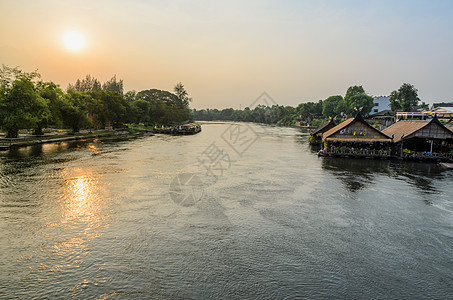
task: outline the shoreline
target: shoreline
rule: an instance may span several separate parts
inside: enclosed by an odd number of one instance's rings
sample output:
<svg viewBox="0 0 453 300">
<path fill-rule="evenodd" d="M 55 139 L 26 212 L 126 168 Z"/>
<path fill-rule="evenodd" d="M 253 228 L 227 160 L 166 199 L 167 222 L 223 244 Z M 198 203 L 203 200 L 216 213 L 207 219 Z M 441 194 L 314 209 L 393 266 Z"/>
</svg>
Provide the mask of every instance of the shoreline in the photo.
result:
<svg viewBox="0 0 453 300">
<path fill-rule="evenodd" d="M 34 136 L 27 139 L 27 137 L 12 139 L 8 139 L 4 138 L 0 139 L 0 151 L 7 151 L 11 149 L 24 147 L 42 144 L 53 143 L 59 143 L 69 141 L 86 140 L 90 140 L 100 138 L 112 137 L 127 136 L 134 136 L 143 135 L 149 132 L 147 131 L 140 131 L 133 133 L 126 131 L 101 131 L 98 133 L 79 133 L 71 135 L 64 135 L 60 137 L 57 135 L 37 137 Z"/>
</svg>

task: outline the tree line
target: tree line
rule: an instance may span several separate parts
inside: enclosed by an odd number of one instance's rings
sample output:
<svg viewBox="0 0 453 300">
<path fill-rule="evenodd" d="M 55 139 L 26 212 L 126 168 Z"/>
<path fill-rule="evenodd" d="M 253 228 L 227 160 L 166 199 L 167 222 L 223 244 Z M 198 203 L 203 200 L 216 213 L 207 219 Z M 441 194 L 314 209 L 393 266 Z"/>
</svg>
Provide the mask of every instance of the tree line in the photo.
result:
<svg viewBox="0 0 453 300">
<path fill-rule="evenodd" d="M 232 121 L 253 122 L 267 124 L 275 124 L 287 126 L 294 125 L 293 121 L 297 116 L 295 108 L 288 106 L 273 105 L 272 107 L 261 105 L 259 105 L 252 109 L 247 107 L 243 110 L 238 110 L 231 108 L 221 110 L 215 109 L 211 109 L 193 110 L 193 116 L 195 120 L 206 121 L 211 121 L 215 120 L 220 121 Z"/>
<path fill-rule="evenodd" d="M 0 127 L 7 132 L 7 138 L 16 138 L 20 129 L 34 129 L 35 135 L 43 135 L 43 129 L 48 127 L 61 128 L 71 128 L 75 133 L 84 128 L 103 128 L 106 124 L 118 127 L 128 123 L 143 123 L 151 125 L 169 125 L 180 124 L 192 119 L 189 103 L 192 101 L 182 83 L 176 83 L 173 93 L 167 91 L 155 89 L 144 90 L 139 92 L 131 91 L 124 93 L 122 80 L 117 80 L 116 75 L 101 85 L 99 80 L 88 75 L 72 84 L 64 92 L 56 83 L 42 81 L 39 73 L 35 72 L 28 73 L 16 68 L 12 68 L 4 65 L 0 71 Z"/>
<path fill-rule="evenodd" d="M 212 109 L 193 110 L 193 115 L 195 120 L 208 120 L 241 121 L 293 126 L 297 119 L 306 124 L 318 124 L 317 120 L 337 117 L 344 118 L 352 115 L 354 111 L 360 109 L 363 115 L 368 115 L 374 107 L 373 97 L 367 94 L 363 87 L 355 85 L 348 88 L 344 97 L 340 95 L 334 95 L 320 101 L 301 103 L 296 108 L 285 106 L 276 105 L 269 107 L 259 105 L 253 109 L 247 107 L 243 110 L 236 110 L 232 108 L 222 109 L 224 110 Z M 418 106 L 420 101 L 417 89 L 411 84 L 405 83 L 397 90 L 390 93 L 390 106 L 393 111 L 400 110 L 409 111 L 414 107 Z M 426 104 L 422 102 L 421 107 L 428 109 Z"/>
</svg>

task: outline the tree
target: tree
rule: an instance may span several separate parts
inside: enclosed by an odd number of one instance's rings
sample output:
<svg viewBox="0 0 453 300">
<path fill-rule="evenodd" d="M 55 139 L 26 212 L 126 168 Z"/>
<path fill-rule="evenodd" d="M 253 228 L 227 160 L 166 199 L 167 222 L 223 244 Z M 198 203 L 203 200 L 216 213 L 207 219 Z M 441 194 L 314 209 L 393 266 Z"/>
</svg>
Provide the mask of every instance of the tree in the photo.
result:
<svg viewBox="0 0 453 300">
<path fill-rule="evenodd" d="M 29 72 L 24 72 L 17 67 L 13 68 L 3 65 L 2 64 L 2 68 L 0 70 L 0 88 L 2 93 L 6 92 L 6 91 L 12 87 L 13 82 L 19 79 L 25 78 L 33 82 L 34 82 L 34 80 L 41 77 L 39 73 L 36 71 L 28 73 Z"/>
<path fill-rule="evenodd" d="M 347 103 L 345 99 L 344 99 L 340 101 L 339 101 L 334 111 L 336 116 L 337 115 L 348 114 L 350 112 L 350 108 Z"/>
<path fill-rule="evenodd" d="M 39 95 L 43 98 L 46 103 L 49 113 L 41 115 L 41 120 L 36 124 L 35 131 L 35 135 L 42 135 L 43 133 L 42 129 L 47 126 L 52 125 L 58 126 L 62 125 L 62 116 L 61 111 L 64 105 L 63 98 L 63 92 L 58 85 L 52 82 L 45 82 L 39 81 L 36 86 L 36 89 Z"/>
<path fill-rule="evenodd" d="M 408 83 L 403 83 L 400 88 L 396 91 L 392 91 L 390 95 L 390 106 L 393 111 L 399 110 L 406 111 L 410 111 L 412 108 L 417 106 L 420 100 L 418 96 L 418 90 L 412 85 Z"/>
<path fill-rule="evenodd" d="M 135 122 L 141 122 L 145 123 L 150 121 L 150 113 L 149 115 L 150 109 L 150 102 L 146 101 L 147 100 L 138 99 L 132 103 L 132 108 Z"/>
<path fill-rule="evenodd" d="M 115 74 L 110 80 L 106 82 L 102 85 L 102 89 L 105 91 L 116 92 L 122 95 L 123 93 L 123 80 L 121 80 L 117 81 L 116 76 Z"/>
<path fill-rule="evenodd" d="M 328 117 L 333 117 L 336 113 L 336 109 L 338 105 L 342 100 L 343 102 L 343 97 L 339 95 L 335 95 L 337 96 L 331 96 L 322 102 L 323 103 L 323 107 L 322 112 L 323 116 L 327 118 Z"/>
<path fill-rule="evenodd" d="M 136 96 L 137 94 L 135 90 L 131 90 L 133 91 L 129 91 L 124 94 L 125 100 L 130 103 L 134 102 L 136 100 Z"/>
<path fill-rule="evenodd" d="M 181 82 L 180 82 L 175 85 L 174 90 L 175 93 L 178 98 L 179 101 L 178 106 L 182 108 L 183 107 L 188 107 L 190 102 L 192 101 L 192 99 L 188 97 L 188 94 L 183 85 Z"/>
<path fill-rule="evenodd" d="M 75 90 L 68 90 L 68 91 L 64 98 L 64 107 L 62 108 L 63 124 L 71 128 L 72 128 L 73 132 L 79 132 L 81 127 L 88 125 L 89 121 L 88 116 L 87 118 L 88 113 L 86 104 L 89 100 L 86 98 L 90 97 L 87 93 L 74 91 Z"/>
<path fill-rule="evenodd" d="M 103 122 L 121 123 L 126 121 L 126 117 L 128 110 L 129 103 L 126 103 L 123 96 L 117 92 L 105 91 L 97 91 L 90 94 L 99 101 L 100 105 L 100 117 Z"/>
<path fill-rule="evenodd" d="M 362 86 L 352 86 L 350 87 L 349 87 L 344 98 L 345 101 L 347 106 L 350 107 L 350 101 L 352 97 L 358 95 L 362 94 L 366 94 L 366 93 Z"/>
<path fill-rule="evenodd" d="M 300 115 L 302 119 L 306 120 L 310 120 L 316 117 L 318 117 L 322 115 L 323 102 L 324 101 L 320 100 L 317 102 L 311 102 L 303 103 L 299 104 L 297 108 L 296 107 L 296 112 Z"/>
<path fill-rule="evenodd" d="M 101 90 L 101 83 L 95 78 L 88 74 L 85 78 L 81 80 L 77 79 L 76 83 L 73 85 L 69 84 L 68 89 L 68 90 L 72 90 L 82 92 L 86 92 L 88 91 L 92 92 L 96 91 Z"/>
<path fill-rule="evenodd" d="M 7 138 L 17 138 L 19 129 L 27 129 L 35 127 L 37 123 L 47 116 L 49 113 L 46 103 L 43 98 L 36 93 L 34 88 L 34 84 L 29 77 L 24 76 L 12 82 L 11 88 L 1 86 L 2 94 L 0 101 L 0 122 L 3 128 L 7 129 Z"/>
<path fill-rule="evenodd" d="M 365 94 L 359 94 L 351 97 L 349 101 L 350 105 L 349 107 L 350 111 L 353 111 L 355 106 L 358 110 L 361 106 L 362 108 L 362 114 L 366 115 L 370 113 L 374 105 L 373 97 L 369 96 Z"/>
<path fill-rule="evenodd" d="M 371 111 L 374 105 L 373 98 L 367 95 L 363 87 L 361 86 L 352 86 L 348 88 L 345 96 L 344 101 L 337 109 L 338 111 L 341 110 L 346 114 L 350 114 L 354 112 L 354 106 L 358 109 L 363 106 L 362 113 L 367 114 Z"/>
</svg>

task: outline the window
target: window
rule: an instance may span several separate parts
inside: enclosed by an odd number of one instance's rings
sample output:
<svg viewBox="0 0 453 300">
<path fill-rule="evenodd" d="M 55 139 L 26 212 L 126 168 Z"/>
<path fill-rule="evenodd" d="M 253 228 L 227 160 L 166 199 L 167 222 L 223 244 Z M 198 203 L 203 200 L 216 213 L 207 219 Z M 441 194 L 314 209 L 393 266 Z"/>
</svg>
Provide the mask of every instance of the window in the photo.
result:
<svg viewBox="0 0 453 300">
<path fill-rule="evenodd" d="M 373 112 L 377 113 L 378 111 L 378 109 L 374 109 Z"/>
<path fill-rule="evenodd" d="M 375 103 L 374 107 L 375 105 L 376 107 L 379 106 L 379 103 Z"/>
</svg>

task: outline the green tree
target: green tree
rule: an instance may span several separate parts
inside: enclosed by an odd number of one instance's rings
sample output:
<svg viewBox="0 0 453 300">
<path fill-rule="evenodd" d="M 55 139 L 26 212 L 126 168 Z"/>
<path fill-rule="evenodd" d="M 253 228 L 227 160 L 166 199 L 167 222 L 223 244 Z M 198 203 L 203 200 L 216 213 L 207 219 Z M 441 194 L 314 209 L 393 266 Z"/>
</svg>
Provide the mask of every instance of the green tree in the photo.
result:
<svg viewBox="0 0 453 300">
<path fill-rule="evenodd" d="M 338 103 L 334 110 L 336 116 L 337 115 L 348 114 L 350 112 L 350 108 L 347 103 L 345 99 L 338 101 Z"/>
<path fill-rule="evenodd" d="M 82 127 L 89 125 L 87 105 L 90 96 L 86 93 L 73 90 L 68 90 L 64 98 L 64 105 L 61 111 L 63 118 L 63 124 L 71 128 L 72 128 L 73 132 L 79 132 Z"/>
<path fill-rule="evenodd" d="M 319 102 L 311 102 L 303 103 L 299 104 L 297 108 L 296 109 L 297 112 L 303 120 L 311 120 L 316 117 L 318 117 L 322 115 L 322 100 L 317 101 Z"/>
<path fill-rule="evenodd" d="M 350 101 L 352 97 L 358 95 L 362 94 L 366 94 L 366 93 L 362 86 L 353 86 L 349 87 L 344 98 L 347 107 L 350 107 Z"/>
<path fill-rule="evenodd" d="M 149 104 L 151 103 L 145 100 L 139 99 L 135 101 L 134 101 L 132 105 L 133 115 L 134 113 L 134 121 L 138 123 L 140 122 L 147 123 L 150 121 L 150 113 L 149 115 L 151 105 Z"/>
<path fill-rule="evenodd" d="M 76 83 L 73 85 L 69 84 L 68 89 L 68 90 L 72 90 L 82 92 L 92 92 L 97 91 L 102 89 L 101 84 L 97 79 L 88 74 L 83 80 L 77 79 Z"/>
<path fill-rule="evenodd" d="M 350 114 L 354 112 L 354 106 L 358 109 L 363 106 L 362 114 L 368 114 L 374 106 L 373 98 L 367 95 L 363 87 L 361 86 L 352 86 L 348 88 L 345 96 L 344 101 L 338 108 L 337 106 L 337 111 L 341 111 L 346 114 Z"/>
<path fill-rule="evenodd" d="M 7 84 L 1 87 L 0 112 L 0 122 L 3 128 L 7 129 L 7 138 L 17 138 L 19 129 L 29 129 L 35 127 L 37 123 L 50 114 L 48 108 L 44 99 L 35 92 L 34 84 L 29 77 L 23 75 L 22 77 L 13 81 L 9 89 Z"/>
<path fill-rule="evenodd" d="M 352 96 L 349 101 L 349 107 L 350 111 L 353 111 L 355 106 L 359 111 L 359 107 L 363 107 L 361 111 L 363 115 L 365 115 L 369 114 L 374 106 L 374 104 L 373 97 L 369 96 L 365 94 L 358 94 L 353 96 Z"/>
<path fill-rule="evenodd" d="M 331 96 L 322 102 L 323 104 L 323 108 L 322 113 L 324 117 L 333 117 L 335 114 L 336 116 L 336 109 L 338 105 L 342 100 L 343 102 L 343 97 L 339 95 L 335 95 L 337 96 Z"/>
<path fill-rule="evenodd" d="M 412 85 L 408 83 L 403 83 L 400 88 L 396 91 L 392 91 L 390 95 L 390 106 L 393 111 L 399 110 L 406 111 L 410 111 L 412 108 L 417 106 L 420 100 L 418 96 L 418 90 Z"/>
<path fill-rule="evenodd" d="M 183 85 L 180 81 L 179 83 L 176 84 L 174 88 L 174 91 L 179 101 L 178 106 L 182 108 L 183 107 L 188 107 L 190 102 L 192 101 L 192 99 L 188 97 L 188 94 Z"/>
<path fill-rule="evenodd" d="M 122 123 L 127 121 L 128 117 L 128 113 L 129 103 L 126 103 L 125 99 L 120 93 L 116 92 L 100 90 L 91 93 L 91 96 L 96 99 L 99 104 L 99 108 L 98 112 L 100 121 L 106 124 L 108 122 L 112 124 L 117 124 Z"/>
<path fill-rule="evenodd" d="M 45 82 L 39 81 L 36 85 L 36 89 L 38 93 L 44 100 L 48 108 L 49 113 L 46 113 L 41 116 L 41 120 L 36 124 L 35 135 L 43 135 L 42 129 L 47 126 L 51 125 L 58 126 L 62 126 L 62 116 L 61 111 L 64 105 L 63 98 L 64 93 L 59 86 L 52 82 Z"/>
<path fill-rule="evenodd" d="M 118 80 L 116 79 L 116 75 L 113 76 L 113 77 L 102 85 L 102 89 L 105 91 L 116 92 L 122 95 L 123 93 L 123 80 Z"/>
</svg>

